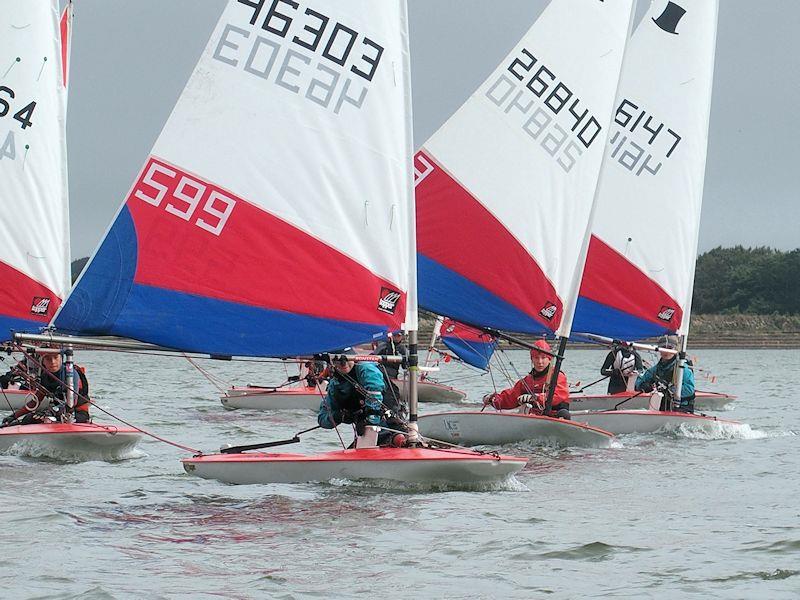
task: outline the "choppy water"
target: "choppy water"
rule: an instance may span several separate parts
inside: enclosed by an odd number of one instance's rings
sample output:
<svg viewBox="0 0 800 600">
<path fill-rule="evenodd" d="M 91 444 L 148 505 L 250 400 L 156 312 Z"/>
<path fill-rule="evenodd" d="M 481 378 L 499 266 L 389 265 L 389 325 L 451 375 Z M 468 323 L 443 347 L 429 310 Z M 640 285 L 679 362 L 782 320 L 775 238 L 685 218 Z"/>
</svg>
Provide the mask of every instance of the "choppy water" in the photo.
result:
<svg viewBox="0 0 800 600">
<path fill-rule="evenodd" d="M 719 377 L 718 385 L 699 384 L 737 394 L 741 399 L 724 416 L 748 422 L 752 428 L 715 434 L 688 431 L 656 436 L 623 436 L 621 447 L 603 450 L 560 450 L 523 445 L 505 450 L 531 456 L 529 467 L 501 489 L 479 491 L 406 489 L 342 481 L 309 485 L 232 486 L 185 476 L 178 459 L 187 453 L 147 439 L 135 457 L 118 462 L 71 462 L 0 455 L 1 598 L 271 598 L 332 597 L 509 598 L 601 596 L 628 598 L 797 598 L 800 594 L 800 418 L 797 411 L 800 352 L 712 350 L 701 352 L 700 365 Z M 100 404 L 159 434 L 208 451 L 225 442 L 252 442 L 286 438 L 315 422 L 309 412 L 260 413 L 223 411 L 212 386 L 182 359 L 89 352 L 81 356 Z M 212 372 L 228 382 L 274 384 L 286 379 L 282 366 L 204 362 Z M 604 351 L 572 351 L 566 366 L 570 379 L 592 380 L 603 359 Z M 313 432 L 290 451 L 334 449 L 339 441 L 332 432 Z M 470 378 L 461 383 L 475 399 L 490 388 L 489 378 Z M 458 366 L 447 365 L 442 380 L 462 372 Z M 524 368 L 525 354 L 517 353 L 513 361 Z"/>
</svg>

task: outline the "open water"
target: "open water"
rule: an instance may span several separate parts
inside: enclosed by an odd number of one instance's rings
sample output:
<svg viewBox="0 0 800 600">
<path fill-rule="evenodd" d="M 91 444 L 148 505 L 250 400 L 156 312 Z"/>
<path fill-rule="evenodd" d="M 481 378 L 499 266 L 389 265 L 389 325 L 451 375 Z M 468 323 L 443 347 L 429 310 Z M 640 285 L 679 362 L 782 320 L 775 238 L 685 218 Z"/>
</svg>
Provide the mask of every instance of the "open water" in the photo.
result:
<svg viewBox="0 0 800 600">
<path fill-rule="evenodd" d="M 747 422 L 751 427 L 707 433 L 688 431 L 652 436 L 622 436 L 620 447 L 605 450 L 559 449 L 520 445 L 505 451 L 530 456 L 530 464 L 515 480 L 488 490 L 424 489 L 343 481 L 303 485 L 230 486 L 185 475 L 178 459 L 188 454 L 154 440 L 144 440 L 135 456 L 116 462 L 70 462 L 63 459 L 0 456 L 0 598 L 401 598 L 512 598 L 602 596 L 618 598 L 800 598 L 800 417 L 796 408 L 800 355 L 797 351 L 708 350 L 700 353 L 698 366 L 717 376 L 716 387 L 700 378 L 698 387 L 734 392 L 740 399 L 724 416 Z M 84 353 L 77 358 L 86 365 L 96 400 L 107 409 L 163 436 L 209 451 L 222 444 L 282 439 L 316 423 L 312 413 L 301 411 L 269 413 L 223 411 L 214 388 L 183 359 L 106 353 Z M 205 367 L 227 382 L 274 385 L 287 377 L 282 365 L 204 362 Z M 565 368 L 571 380 L 594 380 L 605 352 L 579 349 L 570 353 Z M 334 433 L 316 431 L 288 451 L 334 450 L 339 441 Z M 488 377 L 474 377 L 457 382 L 474 400 L 492 387 Z M 444 380 L 470 374 L 457 365 L 447 364 L 439 378 Z M 510 353 L 517 368 L 526 369 L 525 353 Z"/>
</svg>

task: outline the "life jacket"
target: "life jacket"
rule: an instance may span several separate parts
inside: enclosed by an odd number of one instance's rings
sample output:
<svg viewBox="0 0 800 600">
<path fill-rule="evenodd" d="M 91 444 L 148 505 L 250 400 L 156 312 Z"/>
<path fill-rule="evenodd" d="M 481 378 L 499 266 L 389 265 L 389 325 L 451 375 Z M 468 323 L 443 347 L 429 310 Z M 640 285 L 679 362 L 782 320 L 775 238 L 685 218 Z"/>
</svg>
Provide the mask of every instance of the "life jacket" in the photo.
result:
<svg viewBox="0 0 800 600">
<path fill-rule="evenodd" d="M 85 367 L 75 364 L 73 365 L 79 377 L 79 389 L 77 389 L 75 411 L 79 411 L 88 413 L 90 404 L 89 399 L 90 398 L 89 391 L 89 383 L 85 373 Z"/>
<path fill-rule="evenodd" d="M 383 412 L 391 412 L 392 415 L 401 419 L 405 417 L 405 407 L 398 386 L 392 381 L 382 364 L 376 365 L 382 376 L 383 382 L 383 386 L 381 403 L 383 408 Z M 341 404 L 344 409 L 352 411 L 363 410 L 366 398 L 364 382 L 360 381 L 358 376 L 359 370 L 355 367 L 346 375 L 338 375 L 344 381 L 350 383 L 353 389 L 353 393 L 346 397 L 338 397 L 337 401 Z"/>
</svg>

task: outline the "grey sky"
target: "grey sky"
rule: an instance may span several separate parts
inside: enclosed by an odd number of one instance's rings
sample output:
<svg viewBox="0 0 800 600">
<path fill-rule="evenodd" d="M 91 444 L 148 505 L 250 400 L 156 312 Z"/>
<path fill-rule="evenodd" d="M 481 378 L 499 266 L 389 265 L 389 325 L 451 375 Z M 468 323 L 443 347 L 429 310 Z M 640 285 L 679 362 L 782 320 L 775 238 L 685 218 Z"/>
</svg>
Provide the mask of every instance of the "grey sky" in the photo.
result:
<svg viewBox="0 0 800 600">
<path fill-rule="evenodd" d="M 222 0 L 76 0 L 68 128 L 73 258 L 91 254 L 139 171 L 194 66 L 226 1 Z M 769 245 L 783 249 L 800 247 L 800 169 L 797 145 L 800 141 L 800 45 L 796 33 L 800 20 L 800 0 L 721 0 L 714 92 L 700 251 L 719 245 Z M 418 146 L 446 120 L 502 60 L 546 5 L 547 0 L 409 0 L 414 96 L 414 133 Z M 648 0 L 638 0 L 640 15 Z M 653 235 L 666 235 L 654 225 Z"/>
</svg>

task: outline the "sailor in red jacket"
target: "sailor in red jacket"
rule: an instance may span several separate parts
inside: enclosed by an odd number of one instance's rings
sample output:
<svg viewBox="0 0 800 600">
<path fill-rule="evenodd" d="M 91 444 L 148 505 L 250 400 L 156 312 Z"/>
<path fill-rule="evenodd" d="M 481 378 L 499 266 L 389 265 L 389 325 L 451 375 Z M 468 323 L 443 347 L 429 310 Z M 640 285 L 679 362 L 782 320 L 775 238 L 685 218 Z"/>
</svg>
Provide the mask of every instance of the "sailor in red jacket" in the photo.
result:
<svg viewBox="0 0 800 600">
<path fill-rule="evenodd" d="M 532 371 L 514 384 L 512 388 L 496 393 L 487 394 L 483 400 L 485 405 L 491 404 L 496 410 L 508 410 L 527 404 L 531 404 L 531 412 L 538 414 L 543 414 L 546 400 L 545 385 L 548 381 L 551 358 L 550 354 L 531 349 L 531 354 Z M 547 415 L 570 420 L 569 405 L 569 391 L 566 377 L 562 370 L 558 375 L 557 382 L 553 397 L 551 410 Z M 545 340 L 537 340 L 533 346 L 547 352 L 552 352 L 550 345 Z"/>
</svg>

